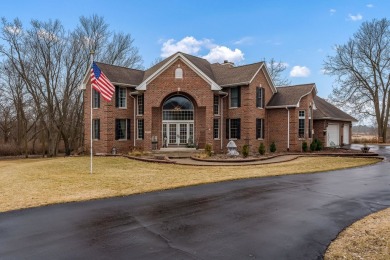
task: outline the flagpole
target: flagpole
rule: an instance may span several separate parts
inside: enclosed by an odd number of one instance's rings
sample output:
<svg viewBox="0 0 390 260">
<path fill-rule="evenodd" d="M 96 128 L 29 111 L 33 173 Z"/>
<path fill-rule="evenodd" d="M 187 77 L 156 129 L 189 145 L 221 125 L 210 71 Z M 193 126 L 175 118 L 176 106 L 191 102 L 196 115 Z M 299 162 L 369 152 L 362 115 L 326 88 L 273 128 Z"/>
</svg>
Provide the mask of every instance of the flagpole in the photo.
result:
<svg viewBox="0 0 390 260">
<path fill-rule="evenodd" d="M 90 107 L 91 105 L 90 112 L 90 174 L 94 173 L 93 172 L 93 126 L 93 108 L 92 110 L 93 104 L 93 93 L 92 82 L 91 85 L 91 89 L 90 93 L 91 97 L 91 102 Z M 91 67 L 92 69 L 93 61 L 94 50 L 90 50 L 90 61 Z"/>
</svg>

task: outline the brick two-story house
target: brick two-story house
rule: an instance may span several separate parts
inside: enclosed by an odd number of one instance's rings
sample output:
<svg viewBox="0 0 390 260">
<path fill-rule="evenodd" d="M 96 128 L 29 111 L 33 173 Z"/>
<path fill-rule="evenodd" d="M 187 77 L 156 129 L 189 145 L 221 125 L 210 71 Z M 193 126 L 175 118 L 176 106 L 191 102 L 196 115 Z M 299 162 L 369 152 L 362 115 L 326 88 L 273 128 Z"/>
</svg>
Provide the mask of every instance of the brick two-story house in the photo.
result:
<svg viewBox="0 0 390 260">
<path fill-rule="evenodd" d="M 351 133 L 351 124 L 355 119 L 317 96 L 316 84 L 308 84 L 284 87 L 275 87 L 263 62 L 240 66 L 228 62 L 211 64 L 205 59 L 178 52 L 145 71 L 125 68 L 101 63 L 96 63 L 115 86 L 115 96 L 110 103 L 100 99 L 100 94 L 93 90 L 93 142 L 94 153 L 111 153 L 113 147 L 124 153 L 135 148 L 146 150 L 192 146 L 202 148 L 211 143 L 214 151 L 223 153 L 229 140 L 234 140 L 239 147 L 249 143 L 251 151 L 256 152 L 261 142 L 267 147 L 274 141 L 278 151 L 300 151 L 303 140 L 309 143 L 315 138 L 319 138 L 327 147 L 350 143 Z M 83 84 L 84 94 L 85 144 L 88 151 L 90 136 L 90 122 L 91 90 L 89 80 L 89 73 L 86 74 Z"/>
</svg>

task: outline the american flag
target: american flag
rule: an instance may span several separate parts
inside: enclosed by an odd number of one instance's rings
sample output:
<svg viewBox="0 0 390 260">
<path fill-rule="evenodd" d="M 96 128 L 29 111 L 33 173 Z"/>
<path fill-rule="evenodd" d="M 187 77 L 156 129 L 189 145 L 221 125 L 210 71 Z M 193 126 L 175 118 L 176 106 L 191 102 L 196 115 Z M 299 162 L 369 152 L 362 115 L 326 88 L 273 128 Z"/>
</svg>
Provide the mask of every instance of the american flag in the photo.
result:
<svg viewBox="0 0 390 260">
<path fill-rule="evenodd" d="M 94 61 L 91 70 L 91 74 L 90 78 L 91 82 L 93 88 L 101 94 L 104 100 L 108 102 L 110 102 L 113 95 L 115 91 L 115 87 L 114 86 L 110 81 L 104 74 L 100 69 Z"/>
</svg>

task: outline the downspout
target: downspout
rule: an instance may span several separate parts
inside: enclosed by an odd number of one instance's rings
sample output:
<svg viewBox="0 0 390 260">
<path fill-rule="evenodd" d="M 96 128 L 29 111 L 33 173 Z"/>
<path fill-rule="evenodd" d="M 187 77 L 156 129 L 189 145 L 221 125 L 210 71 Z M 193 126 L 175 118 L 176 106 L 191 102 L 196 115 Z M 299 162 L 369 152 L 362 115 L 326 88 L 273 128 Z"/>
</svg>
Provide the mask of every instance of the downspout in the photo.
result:
<svg viewBox="0 0 390 260">
<path fill-rule="evenodd" d="M 289 151 L 290 145 L 290 113 L 288 107 L 286 107 L 287 111 L 287 117 L 288 115 L 287 122 L 287 127 L 288 125 L 287 130 L 287 151 Z"/>
<path fill-rule="evenodd" d="M 220 133 L 221 139 L 221 150 L 223 150 L 223 124 L 224 120 L 223 115 L 223 99 L 228 96 L 228 93 L 227 93 L 221 97 L 221 126 L 220 130 L 221 134 Z"/>
</svg>

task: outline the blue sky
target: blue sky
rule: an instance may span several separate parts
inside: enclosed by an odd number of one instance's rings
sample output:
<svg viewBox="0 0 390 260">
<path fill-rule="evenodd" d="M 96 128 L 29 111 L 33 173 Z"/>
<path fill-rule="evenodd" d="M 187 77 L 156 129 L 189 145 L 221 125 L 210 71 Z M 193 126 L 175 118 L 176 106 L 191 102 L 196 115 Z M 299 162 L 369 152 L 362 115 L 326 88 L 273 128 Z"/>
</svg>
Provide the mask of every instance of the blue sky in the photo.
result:
<svg viewBox="0 0 390 260">
<path fill-rule="evenodd" d="M 81 15 L 88 16 L 96 14 L 104 17 L 111 30 L 131 34 L 144 60 L 144 67 L 148 67 L 158 57 L 167 55 L 178 50 L 206 58 L 213 62 L 229 59 L 238 65 L 252 63 L 273 58 L 284 63 L 288 66 L 284 74 L 295 84 L 315 82 L 320 96 L 327 97 L 331 92 L 334 81 L 331 77 L 322 73 L 323 62 L 327 55 L 332 55 L 335 44 L 344 44 L 357 31 L 362 22 L 388 17 L 390 13 L 390 0 L 325 0 L 305 1 L 301 0 L 245 1 L 208 1 L 204 0 L 190 1 L 152 1 L 144 0 L 134 1 L 70 0 L 64 1 L 44 0 L 26 1 L 14 0 L 0 2 L 1 17 L 11 20 L 18 17 L 26 27 L 31 19 L 45 20 L 52 19 L 59 19 L 67 29 L 71 30 L 76 26 Z"/>
</svg>

